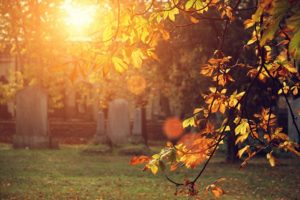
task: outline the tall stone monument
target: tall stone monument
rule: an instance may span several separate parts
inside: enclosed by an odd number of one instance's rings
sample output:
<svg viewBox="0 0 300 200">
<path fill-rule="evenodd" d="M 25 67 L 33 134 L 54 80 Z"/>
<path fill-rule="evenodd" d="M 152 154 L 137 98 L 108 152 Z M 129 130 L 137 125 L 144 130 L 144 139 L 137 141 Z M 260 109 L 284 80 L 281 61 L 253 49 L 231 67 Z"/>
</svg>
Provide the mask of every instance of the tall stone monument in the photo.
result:
<svg viewBox="0 0 300 200">
<path fill-rule="evenodd" d="M 135 110 L 133 122 L 132 135 L 131 139 L 133 143 L 140 143 L 144 142 L 143 135 L 143 128 L 142 109 L 140 108 L 136 108 Z"/>
<path fill-rule="evenodd" d="M 120 145 L 128 143 L 128 141 L 130 134 L 130 125 L 129 112 L 128 103 L 126 100 L 122 99 L 116 99 L 109 103 L 108 118 L 107 131 L 107 135 L 113 145 Z"/>
<path fill-rule="evenodd" d="M 13 144 L 14 148 L 46 148 L 50 147 L 50 138 L 48 132 L 48 115 L 47 96 L 45 92 L 40 88 L 36 86 L 27 86 L 17 94 L 16 99 L 16 132 L 13 138 Z"/>
<path fill-rule="evenodd" d="M 104 114 L 101 110 L 100 112 L 99 110 L 96 122 L 97 123 L 96 126 L 96 132 L 94 136 L 93 141 L 95 144 L 106 143 L 107 141 L 107 136 L 105 126 L 105 121 Z"/>
</svg>

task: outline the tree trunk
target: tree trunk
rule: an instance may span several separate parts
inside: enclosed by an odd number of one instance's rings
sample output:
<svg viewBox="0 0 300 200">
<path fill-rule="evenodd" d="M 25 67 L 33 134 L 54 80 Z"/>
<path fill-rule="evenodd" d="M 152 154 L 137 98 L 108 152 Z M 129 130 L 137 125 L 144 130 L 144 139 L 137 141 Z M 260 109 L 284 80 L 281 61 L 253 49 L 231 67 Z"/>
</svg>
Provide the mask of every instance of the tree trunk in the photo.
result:
<svg viewBox="0 0 300 200">
<path fill-rule="evenodd" d="M 227 162 L 235 162 L 239 161 L 238 156 L 237 158 L 238 149 L 236 145 L 235 146 L 236 137 L 234 131 L 231 131 L 229 134 L 227 142 L 227 159 L 226 157 Z"/>
</svg>

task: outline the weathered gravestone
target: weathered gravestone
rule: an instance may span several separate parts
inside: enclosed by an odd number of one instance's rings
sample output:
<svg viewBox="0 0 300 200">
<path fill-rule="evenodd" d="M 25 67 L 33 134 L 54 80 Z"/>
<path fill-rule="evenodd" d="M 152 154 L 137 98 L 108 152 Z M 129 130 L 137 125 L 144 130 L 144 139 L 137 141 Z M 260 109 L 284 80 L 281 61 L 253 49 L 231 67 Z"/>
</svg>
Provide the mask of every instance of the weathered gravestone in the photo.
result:
<svg viewBox="0 0 300 200">
<path fill-rule="evenodd" d="M 128 143 L 128 141 L 130 134 L 130 127 L 129 112 L 128 103 L 126 100 L 122 99 L 116 99 L 109 103 L 108 118 L 107 130 L 108 130 L 107 135 L 113 145 L 120 145 Z"/>
<path fill-rule="evenodd" d="M 16 132 L 13 138 L 13 146 L 16 148 L 46 148 L 50 147 L 50 138 L 48 134 L 48 115 L 47 108 L 48 110 L 47 101 L 47 96 L 45 92 L 36 86 L 28 86 L 17 94 L 16 99 Z"/>
<path fill-rule="evenodd" d="M 288 134 L 291 140 L 295 142 L 300 142 L 300 139 L 296 128 L 293 122 L 292 116 L 291 115 L 289 111 L 288 116 Z M 300 98 L 297 99 L 291 100 L 290 99 L 290 104 L 292 108 L 294 114 L 296 118 L 295 121 L 298 127 L 299 130 L 300 128 L 300 120 L 297 113 L 299 111 L 300 107 Z"/>
<path fill-rule="evenodd" d="M 139 143 L 143 142 L 143 137 L 142 135 L 143 133 L 142 110 L 141 108 L 136 108 L 135 110 L 133 122 L 132 135 L 132 142 L 135 143 Z"/>
<path fill-rule="evenodd" d="M 99 111 L 98 114 L 96 121 L 97 125 L 96 123 L 96 132 L 94 137 L 93 142 L 97 144 L 104 143 L 108 142 L 107 141 L 107 138 L 105 130 L 105 124 L 104 113 L 101 111 Z"/>
</svg>

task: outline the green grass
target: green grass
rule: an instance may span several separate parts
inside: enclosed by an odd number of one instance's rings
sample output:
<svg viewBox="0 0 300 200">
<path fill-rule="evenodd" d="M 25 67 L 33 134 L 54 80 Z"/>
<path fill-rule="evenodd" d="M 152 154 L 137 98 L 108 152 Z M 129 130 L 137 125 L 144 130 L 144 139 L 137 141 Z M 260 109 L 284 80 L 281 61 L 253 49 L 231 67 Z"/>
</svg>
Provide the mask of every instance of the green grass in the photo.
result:
<svg viewBox="0 0 300 200">
<path fill-rule="evenodd" d="M 59 150 L 12 150 L 8 145 L 0 145 L 0 199 L 100 199 L 109 200 L 118 199 L 122 200 L 175 199 L 189 199 L 186 197 L 176 197 L 173 195 L 175 190 L 172 184 L 166 181 L 162 175 L 153 176 L 148 172 L 143 172 L 140 170 L 141 166 L 133 167 L 128 165 L 131 156 L 120 156 L 113 152 L 103 155 L 89 154 L 82 151 L 84 147 L 80 146 L 67 146 L 63 147 Z M 200 178 L 198 186 L 202 192 L 206 185 L 221 177 L 225 177 L 227 180 L 220 184 L 227 193 L 221 198 L 226 200 L 233 199 L 241 199 L 245 200 L 262 199 L 279 200 L 292 199 L 290 200 L 300 199 L 300 159 L 288 157 L 280 159 L 281 163 L 276 168 L 272 168 L 266 163 L 265 159 L 259 158 L 251 162 L 245 170 L 239 170 L 239 165 L 227 164 L 223 161 L 225 156 L 220 153 L 209 165 L 202 177 Z M 185 177 L 192 177 L 196 172 L 184 171 L 172 174 L 173 179 L 179 180 Z M 214 199 L 211 194 L 204 196 L 202 195 L 201 199 Z"/>
</svg>

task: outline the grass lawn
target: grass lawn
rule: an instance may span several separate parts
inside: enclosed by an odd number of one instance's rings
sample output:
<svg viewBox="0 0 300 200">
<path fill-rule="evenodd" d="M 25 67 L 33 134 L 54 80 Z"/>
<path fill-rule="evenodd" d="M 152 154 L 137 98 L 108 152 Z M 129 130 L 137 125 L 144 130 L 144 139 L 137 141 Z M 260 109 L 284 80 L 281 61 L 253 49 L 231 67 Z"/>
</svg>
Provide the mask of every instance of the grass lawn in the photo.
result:
<svg viewBox="0 0 300 200">
<path fill-rule="evenodd" d="M 64 146 L 59 150 L 12 150 L 8 145 L 0 145 L 0 199 L 102 199 L 107 200 L 118 199 L 122 200 L 175 199 L 189 199 L 186 197 L 176 197 L 173 195 L 175 190 L 173 185 L 166 181 L 161 174 L 154 176 L 147 172 L 143 172 L 139 166 L 133 167 L 128 165 L 131 156 L 120 156 L 115 153 L 109 153 L 105 155 L 99 155 L 83 153 L 83 146 Z M 210 163 L 207 169 L 199 181 L 199 186 L 203 192 L 206 185 L 221 177 L 227 178 L 220 185 L 227 192 L 221 199 L 227 200 L 232 199 L 253 200 L 258 199 L 283 200 L 288 199 L 293 200 L 300 199 L 300 159 L 288 157 L 280 158 L 280 163 L 277 167 L 272 168 L 266 163 L 265 159 L 261 158 L 254 160 L 244 170 L 240 170 L 238 165 L 229 164 L 223 163 L 224 156 L 220 152 L 215 159 Z M 172 177 L 177 180 L 186 177 L 193 177 L 194 172 L 185 170 L 172 174 Z M 199 196 L 203 199 L 214 199 L 212 194 Z"/>
</svg>

